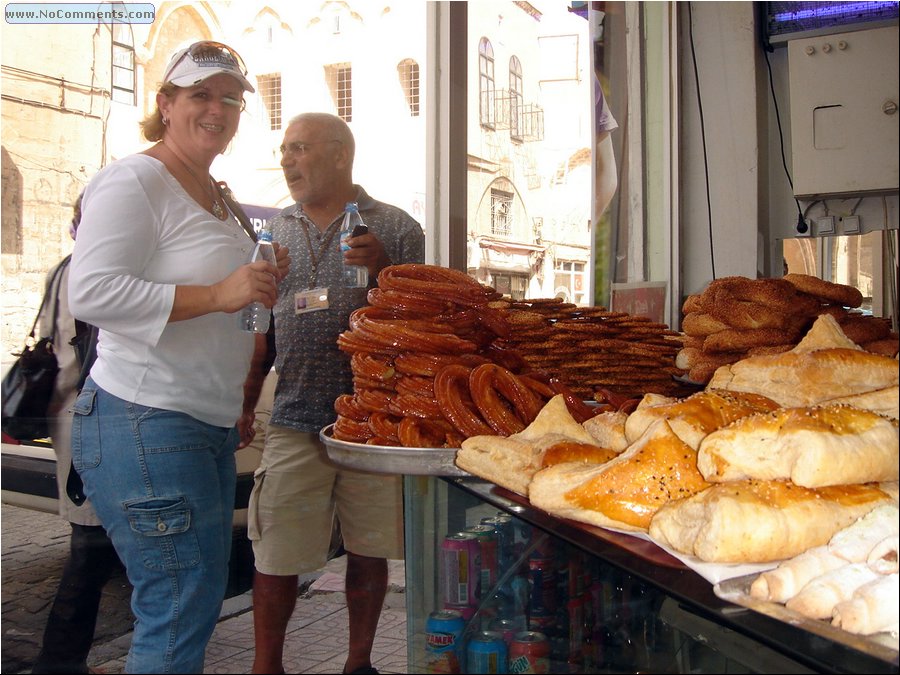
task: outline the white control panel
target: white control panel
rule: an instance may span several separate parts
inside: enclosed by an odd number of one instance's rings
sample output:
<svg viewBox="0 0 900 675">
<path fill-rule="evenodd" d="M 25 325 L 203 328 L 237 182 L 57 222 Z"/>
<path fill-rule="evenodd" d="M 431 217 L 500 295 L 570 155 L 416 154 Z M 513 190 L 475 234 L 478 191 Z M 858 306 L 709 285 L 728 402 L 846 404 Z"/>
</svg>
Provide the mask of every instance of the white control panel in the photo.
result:
<svg viewBox="0 0 900 675">
<path fill-rule="evenodd" d="M 794 195 L 801 197 L 811 197 L 897 191 L 900 186 L 898 163 L 900 93 L 898 89 L 898 26 L 893 26 L 789 41 L 788 47 Z"/>
</svg>

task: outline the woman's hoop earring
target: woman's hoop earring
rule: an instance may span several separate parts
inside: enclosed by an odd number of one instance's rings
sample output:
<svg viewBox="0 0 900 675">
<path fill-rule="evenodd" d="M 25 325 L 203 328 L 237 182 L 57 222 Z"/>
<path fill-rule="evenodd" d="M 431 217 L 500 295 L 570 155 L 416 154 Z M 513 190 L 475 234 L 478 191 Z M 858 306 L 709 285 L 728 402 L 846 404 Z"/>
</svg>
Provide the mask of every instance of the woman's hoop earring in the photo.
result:
<svg viewBox="0 0 900 675">
<path fill-rule="evenodd" d="M 164 126 L 168 126 L 168 118 L 164 117 L 162 117 L 162 123 Z"/>
</svg>

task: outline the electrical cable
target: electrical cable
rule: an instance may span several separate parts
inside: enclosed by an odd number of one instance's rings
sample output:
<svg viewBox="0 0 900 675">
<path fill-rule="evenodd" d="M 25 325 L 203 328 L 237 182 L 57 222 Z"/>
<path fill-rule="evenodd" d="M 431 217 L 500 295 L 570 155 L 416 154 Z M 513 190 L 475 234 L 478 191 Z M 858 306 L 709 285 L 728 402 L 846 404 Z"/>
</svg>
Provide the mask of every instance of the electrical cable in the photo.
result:
<svg viewBox="0 0 900 675">
<path fill-rule="evenodd" d="M 774 84 L 772 67 L 769 58 L 769 52 L 773 50 L 772 46 L 765 43 L 763 45 L 763 53 L 765 57 L 771 94 L 775 112 L 775 116 L 779 133 L 780 148 L 783 168 L 792 192 L 793 192 L 793 182 L 786 161 L 784 137 L 778 104 Z M 799 199 L 795 197 L 795 201 L 798 211 L 797 232 L 802 234 L 808 231 L 808 226 L 805 220 L 805 215 L 800 205 Z"/>
<path fill-rule="evenodd" d="M 715 252 L 713 240 L 708 161 L 705 127 L 698 69 L 693 34 L 693 25 L 692 2 L 688 2 L 688 32 L 691 51 L 693 68 L 696 85 L 698 110 L 699 114 L 703 153 L 705 176 L 709 242 L 711 271 L 712 279 L 716 279 L 715 264 Z"/>
</svg>

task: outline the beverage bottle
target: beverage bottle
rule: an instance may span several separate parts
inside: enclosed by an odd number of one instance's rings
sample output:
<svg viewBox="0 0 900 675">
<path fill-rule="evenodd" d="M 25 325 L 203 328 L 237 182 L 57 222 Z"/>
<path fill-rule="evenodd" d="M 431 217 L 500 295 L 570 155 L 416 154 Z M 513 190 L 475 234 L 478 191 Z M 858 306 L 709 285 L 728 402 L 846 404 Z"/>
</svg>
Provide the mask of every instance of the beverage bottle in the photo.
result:
<svg viewBox="0 0 900 675">
<path fill-rule="evenodd" d="M 271 312 L 262 302 L 252 302 L 242 310 L 240 320 L 241 328 L 246 331 L 257 333 L 266 333 L 269 328 Z M 266 230 L 261 230 L 258 235 L 258 239 L 249 262 L 264 260 L 276 266 L 276 258 L 272 241 L 272 233 Z"/>
<path fill-rule="evenodd" d="M 345 207 L 345 211 L 340 233 L 340 247 L 341 255 L 350 248 L 347 243 L 347 239 L 363 234 L 368 231 L 359 213 L 358 206 L 356 202 L 348 202 Z M 366 267 L 343 263 L 342 277 L 344 286 L 352 288 L 368 287 L 368 271 Z"/>
</svg>

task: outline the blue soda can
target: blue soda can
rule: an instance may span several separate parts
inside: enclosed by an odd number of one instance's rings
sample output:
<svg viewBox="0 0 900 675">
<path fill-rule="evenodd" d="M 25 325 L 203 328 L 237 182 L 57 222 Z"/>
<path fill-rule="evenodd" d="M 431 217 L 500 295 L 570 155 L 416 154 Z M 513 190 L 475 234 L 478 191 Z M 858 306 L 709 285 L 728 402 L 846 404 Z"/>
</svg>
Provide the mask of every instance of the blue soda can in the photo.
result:
<svg viewBox="0 0 900 675">
<path fill-rule="evenodd" d="M 425 628 L 425 673 L 448 673 L 453 674 L 462 672 L 461 659 L 463 655 L 462 646 L 462 637 L 465 625 L 463 617 L 459 611 L 445 609 L 432 612 L 426 621 Z"/>
<path fill-rule="evenodd" d="M 467 644 L 466 659 L 467 672 L 482 674 L 508 673 L 508 648 L 502 633 L 493 631 L 481 631 L 474 634 Z"/>
</svg>

